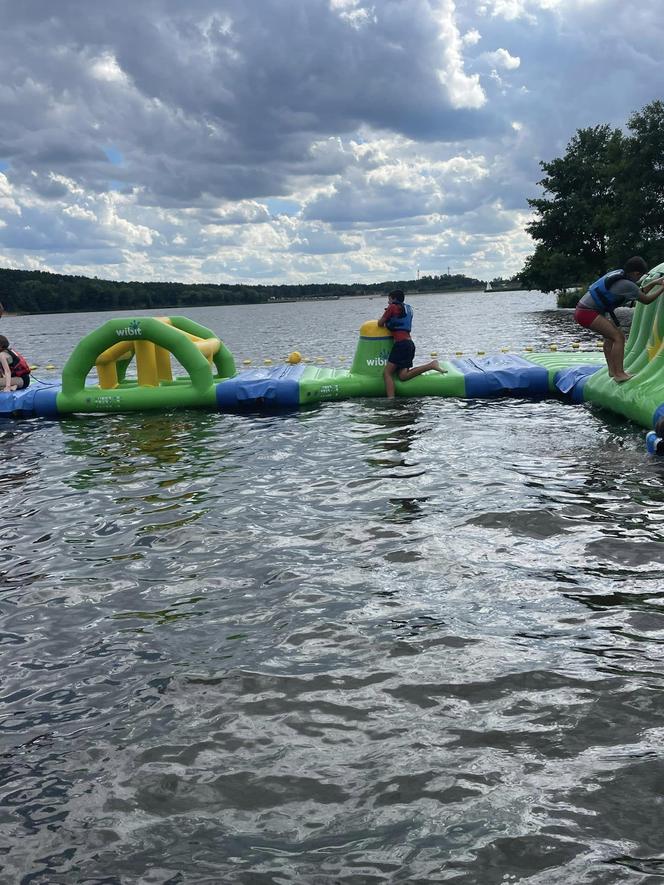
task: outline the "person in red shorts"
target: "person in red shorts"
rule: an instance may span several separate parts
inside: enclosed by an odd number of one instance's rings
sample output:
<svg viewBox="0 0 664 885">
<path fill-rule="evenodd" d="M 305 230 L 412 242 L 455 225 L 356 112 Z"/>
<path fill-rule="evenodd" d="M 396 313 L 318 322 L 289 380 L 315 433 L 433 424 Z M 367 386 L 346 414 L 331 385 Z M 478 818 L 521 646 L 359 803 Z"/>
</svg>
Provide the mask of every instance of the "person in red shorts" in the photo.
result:
<svg viewBox="0 0 664 885">
<path fill-rule="evenodd" d="M 394 374 L 402 381 L 407 381 L 427 371 L 434 370 L 444 375 L 447 371 L 441 368 L 437 360 L 433 360 L 423 365 L 413 367 L 415 345 L 410 336 L 412 324 L 413 311 L 411 306 L 405 303 L 405 296 L 402 290 L 394 290 L 388 294 L 388 305 L 378 323 L 380 327 L 385 327 L 391 332 L 393 339 L 393 345 L 384 372 L 386 394 L 387 398 L 394 398 L 395 394 Z"/>
<path fill-rule="evenodd" d="M 611 271 L 592 283 L 584 296 L 578 302 L 574 316 L 575 321 L 585 328 L 598 332 L 604 339 L 603 347 L 609 374 L 618 384 L 627 381 L 633 376 L 624 370 L 624 358 L 625 338 L 614 312 L 616 308 L 634 300 L 649 305 L 664 291 L 663 282 L 660 278 L 652 281 L 641 289 L 636 282 L 649 270 L 643 258 L 635 256 L 627 260 L 623 269 Z M 658 287 L 660 291 L 651 291 Z"/>
</svg>

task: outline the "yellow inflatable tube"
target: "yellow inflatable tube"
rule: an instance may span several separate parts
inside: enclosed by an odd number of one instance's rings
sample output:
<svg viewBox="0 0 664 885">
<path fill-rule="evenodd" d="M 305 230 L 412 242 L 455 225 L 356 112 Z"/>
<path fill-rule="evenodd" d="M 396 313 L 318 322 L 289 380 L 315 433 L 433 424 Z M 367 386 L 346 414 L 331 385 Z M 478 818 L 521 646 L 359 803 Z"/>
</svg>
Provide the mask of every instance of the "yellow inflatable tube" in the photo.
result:
<svg viewBox="0 0 664 885">
<path fill-rule="evenodd" d="M 118 361 L 129 361 L 135 356 L 139 386 L 158 387 L 162 381 L 172 381 L 172 371 L 169 351 L 148 340 L 135 340 L 118 342 L 105 350 L 97 357 L 95 364 L 101 389 L 116 389 L 120 382 L 118 371 Z M 175 326 L 169 317 L 157 317 L 159 321 L 169 326 L 190 340 L 211 365 L 214 358 L 221 348 L 221 340 L 215 337 L 203 338 Z"/>
</svg>

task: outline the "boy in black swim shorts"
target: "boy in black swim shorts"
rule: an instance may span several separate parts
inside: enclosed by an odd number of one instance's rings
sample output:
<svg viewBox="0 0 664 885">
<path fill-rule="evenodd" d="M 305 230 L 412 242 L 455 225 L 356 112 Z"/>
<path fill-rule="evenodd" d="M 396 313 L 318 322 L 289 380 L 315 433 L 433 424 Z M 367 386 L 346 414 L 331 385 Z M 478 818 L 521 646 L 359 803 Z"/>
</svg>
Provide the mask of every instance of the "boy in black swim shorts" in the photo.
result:
<svg viewBox="0 0 664 885">
<path fill-rule="evenodd" d="M 447 371 L 441 368 L 437 360 L 433 360 L 424 365 L 413 367 L 415 351 L 415 345 L 410 336 L 413 312 L 412 307 L 405 303 L 405 296 L 402 290 L 395 290 L 388 295 L 388 305 L 378 322 L 379 326 L 388 328 L 393 337 L 394 342 L 384 372 L 386 395 L 389 399 L 395 396 L 394 374 L 402 381 L 407 381 L 429 370 L 434 370 L 443 374 Z"/>
</svg>

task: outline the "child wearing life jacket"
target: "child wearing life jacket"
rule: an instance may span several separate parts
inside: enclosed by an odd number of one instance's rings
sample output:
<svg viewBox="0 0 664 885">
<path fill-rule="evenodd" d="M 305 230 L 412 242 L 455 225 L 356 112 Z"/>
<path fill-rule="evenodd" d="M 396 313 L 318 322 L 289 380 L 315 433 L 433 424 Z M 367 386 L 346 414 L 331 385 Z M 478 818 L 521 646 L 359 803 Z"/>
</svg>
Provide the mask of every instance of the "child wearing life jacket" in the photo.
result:
<svg viewBox="0 0 664 885">
<path fill-rule="evenodd" d="M 636 282 L 649 270 L 643 258 L 635 256 L 627 260 L 623 269 L 611 271 L 592 283 L 584 296 L 579 300 L 574 315 L 575 321 L 585 328 L 598 332 L 604 338 L 603 347 L 609 374 L 618 384 L 630 380 L 632 376 L 624 370 L 624 359 L 625 337 L 615 316 L 614 309 L 632 301 L 638 301 L 644 304 L 651 304 L 664 290 L 663 281 L 657 278 L 640 289 Z M 659 287 L 659 291 L 651 291 Z"/>
<path fill-rule="evenodd" d="M 4 382 L 3 392 L 8 392 L 19 389 L 23 389 L 28 387 L 30 383 L 30 367 L 25 358 L 19 353 L 9 347 L 9 341 L 4 335 L 0 335 L 0 383 Z"/>
<path fill-rule="evenodd" d="M 387 398 L 394 398 L 395 394 L 394 376 L 395 372 L 401 381 L 407 381 L 431 369 L 445 375 L 446 370 L 441 368 L 437 360 L 433 360 L 423 365 L 413 367 L 415 345 L 410 336 L 413 312 L 412 307 L 405 303 L 405 296 L 402 290 L 395 290 L 388 295 L 388 305 L 378 322 L 379 326 L 388 328 L 392 335 L 394 343 L 384 370 L 384 377 Z"/>
</svg>

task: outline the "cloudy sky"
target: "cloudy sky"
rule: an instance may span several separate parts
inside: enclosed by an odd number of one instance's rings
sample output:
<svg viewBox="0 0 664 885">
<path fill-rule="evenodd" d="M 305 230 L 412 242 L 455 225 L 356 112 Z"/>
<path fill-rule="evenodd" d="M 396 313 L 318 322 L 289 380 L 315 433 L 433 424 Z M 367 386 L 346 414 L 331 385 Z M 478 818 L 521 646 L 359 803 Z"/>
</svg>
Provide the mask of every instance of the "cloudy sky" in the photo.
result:
<svg viewBox="0 0 664 885">
<path fill-rule="evenodd" d="M 623 128 L 629 115 L 664 94 L 664 20 L 657 0 L 317 0 L 0 0 L 0 266 L 99 276 L 110 279 L 249 282 L 378 281 L 451 271 L 486 279 L 518 271 L 533 247 L 523 228 L 529 217 L 526 198 L 538 195 L 539 160 L 560 156 L 577 128 L 606 122 Z"/>
</svg>

